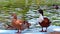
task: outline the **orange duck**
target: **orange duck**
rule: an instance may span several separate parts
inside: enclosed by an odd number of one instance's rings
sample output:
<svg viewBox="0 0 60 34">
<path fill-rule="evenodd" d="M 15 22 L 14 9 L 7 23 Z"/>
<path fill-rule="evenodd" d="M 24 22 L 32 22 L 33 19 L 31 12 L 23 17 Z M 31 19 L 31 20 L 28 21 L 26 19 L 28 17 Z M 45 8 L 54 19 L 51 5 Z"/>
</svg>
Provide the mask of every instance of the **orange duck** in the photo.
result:
<svg viewBox="0 0 60 34">
<path fill-rule="evenodd" d="M 42 18 L 40 22 L 39 20 L 39 23 L 42 28 L 43 29 L 39 32 L 48 32 L 47 31 L 47 27 L 50 26 L 51 21 L 46 17 L 44 17 L 43 12 L 43 10 L 41 9 L 37 11 L 41 14 L 42 17 L 40 18 Z M 46 30 L 44 31 L 43 28 L 44 27 L 46 27 Z"/>
<path fill-rule="evenodd" d="M 8 26 L 8 28 L 12 27 L 10 28 L 15 28 L 19 31 L 16 33 L 20 33 L 19 32 L 21 33 L 22 29 L 23 30 L 27 28 L 30 28 L 28 27 L 32 24 L 28 23 L 28 21 L 25 21 L 17 19 L 17 15 L 16 14 L 12 14 L 13 17 L 11 25 Z"/>
</svg>

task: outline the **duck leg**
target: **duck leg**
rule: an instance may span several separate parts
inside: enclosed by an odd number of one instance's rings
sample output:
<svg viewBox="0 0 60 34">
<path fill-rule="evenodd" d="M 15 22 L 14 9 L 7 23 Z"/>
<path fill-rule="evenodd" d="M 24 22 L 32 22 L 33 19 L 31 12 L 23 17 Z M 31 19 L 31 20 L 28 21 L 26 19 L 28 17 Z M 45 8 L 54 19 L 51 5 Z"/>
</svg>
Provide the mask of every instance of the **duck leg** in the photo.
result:
<svg viewBox="0 0 60 34">
<path fill-rule="evenodd" d="M 21 33 L 21 31 L 19 30 L 15 33 Z"/>
<path fill-rule="evenodd" d="M 45 32 L 43 30 L 43 26 L 42 29 L 40 32 Z"/>
<path fill-rule="evenodd" d="M 47 31 L 47 26 L 45 31 L 46 33 Z"/>
</svg>

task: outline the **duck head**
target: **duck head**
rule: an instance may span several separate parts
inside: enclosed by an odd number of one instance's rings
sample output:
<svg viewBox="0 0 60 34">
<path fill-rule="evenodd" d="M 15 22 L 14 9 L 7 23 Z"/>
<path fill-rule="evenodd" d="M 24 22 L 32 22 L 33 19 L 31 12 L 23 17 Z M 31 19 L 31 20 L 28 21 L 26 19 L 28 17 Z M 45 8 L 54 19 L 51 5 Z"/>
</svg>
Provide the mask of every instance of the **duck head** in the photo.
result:
<svg viewBox="0 0 60 34">
<path fill-rule="evenodd" d="M 24 24 L 29 22 L 24 20 L 23 22 L 24 22 Z"/>
<path fill-rule="evenodd" d="M 44 10 L 40 9 L 38 11 L 43 17 L 43 11 Z"/>
<path fill-rule="evenodd" d="M 14 12 L 11 16 L 15 19 L 17 19 L 17 16 Z"/>
<path fill-rule="evenodd" d="M 54 7 L 52 8 L 59 9 L 59 6 L 54 4 L 52 6 Z"/>
<path fill-rule="evenodd" d="M 57 4 L 55 9 L 59 9 L 59 8 Z"/>
</svg>

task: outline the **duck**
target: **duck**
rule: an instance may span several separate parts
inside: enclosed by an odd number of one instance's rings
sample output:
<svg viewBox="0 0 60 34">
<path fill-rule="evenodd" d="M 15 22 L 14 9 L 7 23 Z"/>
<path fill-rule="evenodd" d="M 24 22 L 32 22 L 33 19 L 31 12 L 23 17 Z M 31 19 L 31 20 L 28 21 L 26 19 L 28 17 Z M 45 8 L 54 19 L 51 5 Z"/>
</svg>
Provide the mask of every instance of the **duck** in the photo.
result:
<svg viewBox="0 0 60 34">
<path fill-rule="evenodd" d="M 54 9 L 59 9 L 59 6 L 54 4 L 52 5 Z"/>
<path fill-rule="evenodd" d="M 24 24 L 26 24 L 26 27 L 29 29 L 31 25 L 28 21 L 24 21 Z"/>
<path fill-rule="evenodd" d="M 14 28 L 18 30 L 16 33 L 22 33 L 20 32 L 27 28 L 29 29 L 29 28 L 31 24 L 29 23 L 27 23 L 29 22 L 25 20 L 21 20 L 17 19 L 17 15 L 15 13 L 11 15 L 13 16 L 11 17 L 13 17 L 11 25 L 8 25 L 8 28 Z"/>
<path fill-rule="evenodd" d="M 39 22 L 39 24 L 42 28 L 42 30 L 39 32 L 46 32 L 47 32 L 47 26 L 48 28 L 50 26 L 51 22 L 47 17 L 44 17 L 44 14 L 42 9 L 39 9 L 38 11 L 40 15 L 39 18 L 38 24 Z M 43 29 L 43 27 L 45 27 L 46 29 L 45 31 Z"/>
</svg>

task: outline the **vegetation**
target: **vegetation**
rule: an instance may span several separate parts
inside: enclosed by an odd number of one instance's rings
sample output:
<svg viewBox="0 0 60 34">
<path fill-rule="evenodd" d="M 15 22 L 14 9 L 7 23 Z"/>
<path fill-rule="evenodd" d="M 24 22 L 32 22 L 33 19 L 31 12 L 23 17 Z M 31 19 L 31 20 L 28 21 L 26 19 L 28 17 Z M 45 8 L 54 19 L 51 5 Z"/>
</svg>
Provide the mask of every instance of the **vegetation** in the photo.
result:
<svg viewBox="0 0 60 34">
<path fill-rule="evenodd" d="M 57 0 L 57 1 L 56 0 L 0 0 L 0 22 L 3 22 L 3 23 L 10 23 L 8 22 L 8 19 L 10 19 L 10 16 L 12 13 L 16 13 L 18 16 L 22 17 L 23 20 L 27 20 L 26 18 L 29 18 L 26 15 L 29 10 L 36 10 L 40 8 L 40 6 L 44 6 L 47 5 L 47 6 L 50 6 L 54 4 L 60 5 L 60 0 Z M 52 18 L 50 17 L 50 15 L 52 16 L 54 16 L 55 14 L 58 14 L 59 12 L 58 13 L 53 11 L 52 12 L 50 12 L 50 14 L 47 14 L 48 13 L 46 10 L 44 10 L 45 14 L 44 15 L 51 18 L 52 20 L 56 20 L 57 19 L 56 17 L 52 17 Z M 60 26 L 59 23 L 58 24 L 52 23 L 53 25 L 57 25 Z M 35 16 L 34 18 L 38 18 L 38 16 Z M 32 18 L 30 18 L 31 20 Z M 35 13 L 35 14 L 37 14 Z M 52 14 L 54 14 L 52 15 Z M 35 12 L 36 12 L 36 11 Z M 60 19 L 59 19 L 60 20 Z"/>
</svg>

